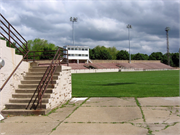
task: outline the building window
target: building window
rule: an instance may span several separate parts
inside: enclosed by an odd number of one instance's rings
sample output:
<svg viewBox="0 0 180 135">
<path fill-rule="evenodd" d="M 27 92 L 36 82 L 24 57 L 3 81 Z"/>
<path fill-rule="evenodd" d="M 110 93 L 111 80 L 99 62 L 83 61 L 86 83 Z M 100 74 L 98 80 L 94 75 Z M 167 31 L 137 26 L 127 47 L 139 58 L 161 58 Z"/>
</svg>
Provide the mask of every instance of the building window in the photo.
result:
<svg viewBox="0 0 180 135">
<path fill-rule="evenodd" d="M 70 48 L 67 49 L 70 50 Z"/>
<path fill-rule="evenodd" d="M 71 48 L 71 50 L 74 50 L 74 48 Z"/>
<path fill-rule="evenodd" d="M 81 48 L 78 49 L 81 50 Z"/>
<path fill-rule="evenodd" d="M 82 54 L 82 56 L 85 56 L 85 54 Z"/>
<path fill-rule="evenodd" d="M 88 54 L 85 55 L 88 56 Z"/>
<path fill-rule="evenodd" d="M 88 51 L 87 47 L 85 50 L 86 51 Z"/>
<path fill-rule="evenodd" d="M 81 56 L 81 54 L 78 55 Z"/>
<path fill-rule="evenodd" d="M 82 51 L 84 51 L 84 48 L 82 48 Z"/>
<path fill-rule="evenodd" d="M 74 49 L 77 50 L 77 48 Z"/>
</svg>

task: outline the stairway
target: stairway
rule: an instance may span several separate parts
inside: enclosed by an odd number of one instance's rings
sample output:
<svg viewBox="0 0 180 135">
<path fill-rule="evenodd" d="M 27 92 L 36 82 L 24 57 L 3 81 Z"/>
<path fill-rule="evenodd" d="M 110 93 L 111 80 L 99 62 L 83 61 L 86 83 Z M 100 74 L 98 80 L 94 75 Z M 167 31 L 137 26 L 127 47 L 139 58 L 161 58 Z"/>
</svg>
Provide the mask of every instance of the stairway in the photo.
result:
<svg viewBox="0 0 180 135">
<path fill-rule="evenodd" d="M 8 104 L 5 105 L 5 109 L 1 111 L 3 114 L 18 115 L 32 115 L 32 114 L 36 115 L 43 114 L 47 114 L 50 110 L 49 111 L 46 107 L 46 103 L 47 104 L 51 95 L 49 95 L 53 92 L 52 88 L 53 89 L 57 79 L 60 71 L 60 67 L 57 67 L 56 71 L 53 76 L 53 81 L 49 83 L 48 88 L 47 88 L 42 100 L 42 108 L 37 108 L 36 110 L 32 109 L 31 110 L 29 109 L 31 106 L 35 98 L 33 98 L 33 100 L 30 105 L 28 109 L 25 109 L 27 106 L 39 83 L 45 72 L 47 68 L 48 67 L 31 67 L 29 70 L 29 71 L 24 78 L 24 80 L 22 80 L 20 86 L 19 84 L 17 89 L 16 89 L 14 94 L 12 94 L 12 98 L 10 99 Z M 36 94 L 37 96 L 37 93 Z"/>
</svg>

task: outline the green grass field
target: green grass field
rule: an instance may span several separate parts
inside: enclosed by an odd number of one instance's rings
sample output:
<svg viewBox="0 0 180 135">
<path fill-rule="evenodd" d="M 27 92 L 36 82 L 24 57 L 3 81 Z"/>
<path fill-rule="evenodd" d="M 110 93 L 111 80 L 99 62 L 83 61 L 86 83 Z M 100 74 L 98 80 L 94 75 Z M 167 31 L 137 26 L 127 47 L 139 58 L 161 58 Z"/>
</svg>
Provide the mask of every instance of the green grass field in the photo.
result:
<svg viewBox="0 0 180 135">
<path fill-rule="evenodd" d="M 175 70 L 177 71 L 157 71 L 135 72 L 128 72 L 104 73 L 100 73 L 72 74 L 72 96 L 75 97 L 170 97 L 179 96 L 179 71 Z"/>
</svg>

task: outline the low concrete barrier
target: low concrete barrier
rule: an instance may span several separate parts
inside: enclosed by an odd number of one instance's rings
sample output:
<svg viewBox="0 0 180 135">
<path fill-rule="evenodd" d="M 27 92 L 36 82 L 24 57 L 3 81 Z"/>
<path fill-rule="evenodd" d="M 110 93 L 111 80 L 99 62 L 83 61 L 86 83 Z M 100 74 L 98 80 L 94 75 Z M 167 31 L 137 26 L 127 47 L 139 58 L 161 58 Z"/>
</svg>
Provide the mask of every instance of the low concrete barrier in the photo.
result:
<svg viewBox="0 0 180 135">
<path fill-rule="evenodd" d="M 71 70 L 71 73 L 95 73 L 110 72 L 135 72 L 138 71 L 136 72 L 141 71 L 155 71 L 170 70 L 174 70 L 172 69 L 150 69 L 136 68 L 126 68 L 128 69 L 125 68 L 121 69 L 81 69 L 73 70 L 75 69 Z"/>
<path fill-rule="evenodd" d="M 125 69 L 120 69 L 120 72 L 129 72 L 142 71 L 157 71 L 170 70 L 175 70 L 173 69 L 141 69 L 143 68 L 140 69 L 129 68 Z"/>
<path fill-rule="evenodd" d="M 91 60 L 93 64 L 94 63 L 129 63 L 129 60 Z M 146 62 L 151 63 L 161 63 L 161 61 L 159 60 L 131 60 L 131 63 L 148 63 Z"/>
<path fill-rule="evenodd" d="M 78 70 L 71 70 L 71 73 L 94 73 L 107 72 L 119 72 L 119 69 L 80 69 Z"/>
<path fill-rule="evenodd" d="M 144 71 L 157 71 L 170 70 L 175 70 L 173 69 L 144 69 Z"/>
<path fill-rule="evenodd" d="M 139 69 L 132 68 L 129 68 L 125 69 L 120 69 L 120 72 L 129 72 L 140 71 L 144 71 L 143 68 L 137 68 Z"/>
</svg>

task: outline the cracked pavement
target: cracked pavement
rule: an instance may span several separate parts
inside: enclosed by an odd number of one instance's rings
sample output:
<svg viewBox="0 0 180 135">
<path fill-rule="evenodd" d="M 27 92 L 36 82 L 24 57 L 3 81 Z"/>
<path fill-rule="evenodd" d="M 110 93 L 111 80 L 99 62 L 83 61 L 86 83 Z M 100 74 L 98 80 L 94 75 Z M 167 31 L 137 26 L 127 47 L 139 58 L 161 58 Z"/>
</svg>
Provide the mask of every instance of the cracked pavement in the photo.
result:
<svg viewBox="0 0 180 135">
<path fill-rule="evenodd" d="M 120 134 L 123 135 L 151 135 L 149 134 L 158 135 L 180 135 L 180 97 L 150 97 L 144 98 L 122 97 L 121 98 L 111 97 L 97 98 L 73 98 L 66 104 L 62 107 L 53 112 L 47 116 L 17 116 L 9 117 L 0 123 L 0 135 L 25 135 L 29 134 L 56 135 L 114 135 Z"/>
</svg>

